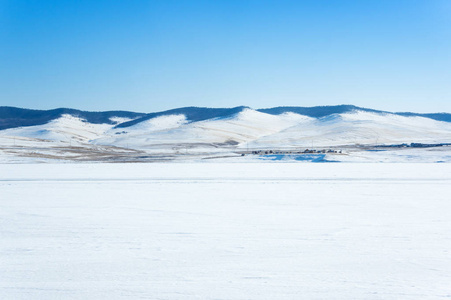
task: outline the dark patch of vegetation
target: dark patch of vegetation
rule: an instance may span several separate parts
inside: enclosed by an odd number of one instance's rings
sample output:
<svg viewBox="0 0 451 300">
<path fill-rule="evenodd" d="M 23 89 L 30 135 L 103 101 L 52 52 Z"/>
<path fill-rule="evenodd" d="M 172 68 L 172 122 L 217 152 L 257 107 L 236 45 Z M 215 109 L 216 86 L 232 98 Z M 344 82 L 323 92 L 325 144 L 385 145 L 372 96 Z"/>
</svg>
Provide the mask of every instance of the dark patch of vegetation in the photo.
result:
<svg viewBox="0 0 451 300">
<path fill-rule="evenodd" d="M 90 123 L 99 124 L 113 124 L 113 122 L 109 119 L 113 117 L 134 118 L 139 117 L 146 114 L 124 111 L 91 112 L 65 108 L 61 108 L 50 110 L 36 110 L 11 107 L 0 107 L 0 130 L 10 128 L 25 126 L 32 126 L 45 124 L 53 120 L 61 117 L 62 115 L 67 114 L 83 119 Z"/>
<path fill-rule="evenodd" d="M 374 147 L 381 148 L 425 148 L 434 147 L 451 146 L 451 143 L 440 143 L 430 144 L 418 143 L 414 143 L 406 144 L 408 143 L 404 143 L 402 144 L 382 145 L 378 145 Z"/>
<path fill-rule="evenodd" d="M 402 112 L 400 113 L 395 113 L 402 116 L 405 116 L 410 117 L 415 116 L 424 117 L 432 119 L 439 121 L 451 122 L 451 114 L 449 113 L 434 113 L 422 114 L 406 112 Z"/>
<path fill-rule="evenodd" d="M 365 111 L 370 112 L 383 113 L 383 111 L 374 110 L 365 108 L 358 107 L 353 105 L 339 105 L 335 106 L 327 106 L 305 107 L 279 107 L 263 109 L 259 109 L 258 111 L 270 114 L 276 115 L 289 112 L 305 115 L 311 117 L 318 118 L 328 116 L 332 114 L 337 114 L 346 113 L 354 111 Z"/>
</svg>

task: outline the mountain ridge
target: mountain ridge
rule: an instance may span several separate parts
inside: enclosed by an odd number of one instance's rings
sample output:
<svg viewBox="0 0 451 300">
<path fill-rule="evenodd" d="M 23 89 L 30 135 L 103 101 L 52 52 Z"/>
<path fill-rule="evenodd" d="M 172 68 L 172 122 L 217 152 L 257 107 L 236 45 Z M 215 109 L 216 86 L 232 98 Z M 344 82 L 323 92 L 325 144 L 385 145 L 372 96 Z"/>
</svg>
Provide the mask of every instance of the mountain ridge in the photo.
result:
<svg viewBox="0 0 451 300">
<path fill-rule="evenodd" d="M 112 118 L 119 118 L 130 119 L 115 125 L 115 128 L 126 128 L 134 125 L 160 116 L 177 115 L 185 115 L 188 122 L 195 122 L 218 118 L 224 118 L 238 113 L 246 109 L 253 109 L 247 106 L 240 106 L 229 108 L 215 108 L 191 106 L 178 108 L 157 112 L 145 113 L 121 110 L 103 111 L 86 111 L 69 108 L 59 108 L 47 110 L 28 109 L 9 106 L 0 106 L 0 130 L 19 127 L 42 125 L 61 117 L 66 114 L 83 119 L 90 123 L 97 124 L 117 124 Z M 256 111 L 272 115 L 278 115 L 290 112 L 314 118 L 319 118 L 335 114 L 339 114 L 348 113 L 354 111 L 360 111 L 383 114 L 390 114 L 409 117 L 423 117 L 439 121 L 451 122 L 451 113 L 425 113 L 403 112 L 391 112 L 366 108 L 347 104 L 342 105 L 320 106 L 307 107 L 297 106 L 280 106 L 276 107 L 255 109 Z"/>
</svg>

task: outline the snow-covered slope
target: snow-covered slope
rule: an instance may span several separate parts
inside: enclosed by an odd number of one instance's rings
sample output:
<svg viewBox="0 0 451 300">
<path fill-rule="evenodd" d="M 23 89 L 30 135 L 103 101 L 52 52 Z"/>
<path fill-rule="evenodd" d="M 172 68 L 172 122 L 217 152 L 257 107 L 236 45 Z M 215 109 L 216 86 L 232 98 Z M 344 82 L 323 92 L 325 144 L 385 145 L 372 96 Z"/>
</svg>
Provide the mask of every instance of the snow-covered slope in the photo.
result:
<svg viewBox="0 0 451 300">
<path fill-rule="evenodd" d="M 125 129 L 122 134 L 97 139 L 94 143 L 135 147 L 141 149 L 160 147 L 167 148 L 188 144 L 201 147 L 235 145 L 239 147 L 260 148 L 308 147 L 317 146 L 325 147 L 339 145 L 351 145 L 362 144 L 366 145 L 408 143 L 416 142 L 421 143 L 444 143 L 451 142 L 451 124 L 422 117 L 407 117 L 394 114 L 357 111 L 341 114 L 335 114 L 317 119 L 293 113 L 285 113 L 278 115 L 267 114 L 250 109 L 246 109 L 228 118 L 220 118 L 190 123 L 178 121 L 172 127 L 162 128 L 157 126 L 158 130 L 151 126 L 146 130 L 146 124 L 132 126 Z M 146 121 L 150 123 L 156 122 L 163 116 Z M 177 120 L 175 115 L 166 118 Z"/>
<path fill-rule="evenodd" d="M 186 119 L 179 115 L 157 117 L 147 121 L 130 127 L 115 129 L 109 132 L 115 134 L 95 140 L 94 143 L 104 145 L 111 145 L 124 146 L 142 149 L 160 147 L 164 148 L 183 147 L 189 144 L 191 147 L 195 146 L 208 148 L 213 147 L 236 145 L 255 140 L 264 136 L 276 133 L 295 125 L 303 123 L 312 118 L 291 113 L 288 113 L 277 116 L 271 115 L 249 109 L 245 109 L 240 112 L 229 117 L 223 118 L 216 118 L 200 122 L 187 123 Z"/>
<path fill-rule="evenodd" d="M 186 117 L 183 115 L 165 115 L 163 116 L 159 116 L 133 125 L 126 128 L 120 128 L 116 127 L 106 131 L 104 135 L 93 141 L 94 144 L 103 145 L 112 145 L 122 147 L 138 149 L 145 148 L 149 145 L 149 140 L 153 136 L 163 132 L 169 132 L 187 123 Z"/>
<path fill-rule="evenodd" d="M 253 147 L 266 147 L 270 146 L 274 147 L 279 145 L 288 146 L 298 146 L 305 147 L 364 144 L 365 145 L 409 143 L 415 142 L 426 143 L 438 143 L 451 142 L 451 124 L 422 117 L 406 117 L 393 114 L 382 113 L 374 113 L 359 111 L 342 114 L 336 114 L 321 118 L 312 120 L 311 122 L 296 125 L 271 135 L 255 140 L 249 144 Z"/>
<path fill-rule="evenodd" d="M 413 115 L 403 115 L 359 109 L 340 108 L 341 113 L 327 114 L 322 109 L 320 117 L 313 117 L 296 113 L 294 108 L 266 110 L 268 113 L 243 107 L 230 109 L 207 109 L 187 108 L 185 115 L 183 109 L 173 110 L 181 113 L 169 114 L 165 113 L 150 115 L 130 122 L 131 118 L 114 116 L 109 118 L 107 123 L 92 123 L 82 118 L 66 114 L 45 124 L 0 130 L 0 146 L 19 145 L 27 147 L 44 143 L 48 145 L 73 146 L 111 146 L 142 150 L 176 151 L 195 148 L 199 150 L 246 148 L 252 149 L 302 147 L 324 147 L 342 145 L 372 145 L 410 143 L 451 143 L 451 123 Z M 213 118 L 206 119 L 206 113 Z"/>
<path fill-rule="evenodd" d="M 4 137 L 18 137 L 19 139 L 13 142 L 27 141 L 25 140 L 39 142 L 45 141 L 52 142 L 57 144 L 66 145 L 89 144 L 91 140 L 96 139 L 104 135 L 113 125 L 105 124 L 93 124 L 79 118 L 68 115 L 64 115 L 59 118 L 52 121 L 46 124 L 33 126 L 13 128 L 0 131 L 0 136 Z"/>
</svg>

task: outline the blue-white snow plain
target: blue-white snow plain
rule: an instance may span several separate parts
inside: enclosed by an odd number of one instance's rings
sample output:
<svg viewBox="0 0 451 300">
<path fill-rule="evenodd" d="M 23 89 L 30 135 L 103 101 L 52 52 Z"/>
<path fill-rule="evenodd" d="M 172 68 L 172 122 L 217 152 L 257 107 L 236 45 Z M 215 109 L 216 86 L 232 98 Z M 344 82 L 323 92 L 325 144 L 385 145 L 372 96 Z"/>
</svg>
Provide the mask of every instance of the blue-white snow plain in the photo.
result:
<svg viewBox="0 0 451 300">
<path fill-rule="evenodd" d="M 451 299 L 451 170 L 448 164 L 357 164 L 248 163 L 94 164 L 0 164 L 0 299 L 362 299 Z"/>
</svg>

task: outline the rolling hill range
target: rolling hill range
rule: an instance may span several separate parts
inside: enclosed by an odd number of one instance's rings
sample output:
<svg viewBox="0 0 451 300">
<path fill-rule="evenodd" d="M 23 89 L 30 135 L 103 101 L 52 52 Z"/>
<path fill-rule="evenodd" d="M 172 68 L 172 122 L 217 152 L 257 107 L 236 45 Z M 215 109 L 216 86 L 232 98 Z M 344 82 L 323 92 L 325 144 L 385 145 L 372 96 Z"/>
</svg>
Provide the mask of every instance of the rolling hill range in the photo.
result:
<svg viewBox="0 0 451 300">
<path fill-rule="evenodd" d="M 194 122 L 223 117 L 227 117 L 235 114 L 249 107 L 242 106 L 233 108 L 218 108 L 188 107 L 173 109 L 161 112 L 147 113 L 141 113 L 125 111 L 114 111 L 92 112 L 66 108 L 61 108 L 49 110 L 36 110 L 4 106 L 0 106 L 0 130 L 17 127 L 42 125 L 59 118 L 64 115 L 70 115 L 94 124 L 117 124 L 117 127 L 128 127 L 153 118 L 170 115 L 184 115 L 189 122 Z M 382 114 L 392 114 L 411 117 L 423 117 L 433 119 L 439 121 L 451 122 L 451 113 L 441 113 L 423 114 L 407 112 L 393 113 L 354 106 L 352 105 L 338 105 L 336 106 L 296 107 L 278 107 L 255 110 L 264 113 L 274 115 L 280 115 L 284 113 L 293 113 L 314 118 L 319 118 L 335 114 L 341 114 L 359 111 L 370 112 Z"/>
<path fill-rule="evenodd" d="M 140 113 L 121 111 L 95 112 L 87 112 L 71 109 L 59 109 L 44 111 L 23 109 L 10 107 L 0 107 L 0 147 L 21 147 L 21 149 L 59 149 L 67 147 L 88 150 L 121 152 L 134 151 L 141 154 L 166 154 L 223 152 L 265 149 L 292 149 L 367 146 L 377 147 L 416 143 L 429 144 L 451 144 L 451 114 L 443 113 L 433 114 L 395 113 L 380 111 L 348 105 L 334 106 L 304 107 L 280 107 L 254 110 L 248 107 L 222 108 L 210 108 L 188 107 L 153 113 Z"/>
</svg>

